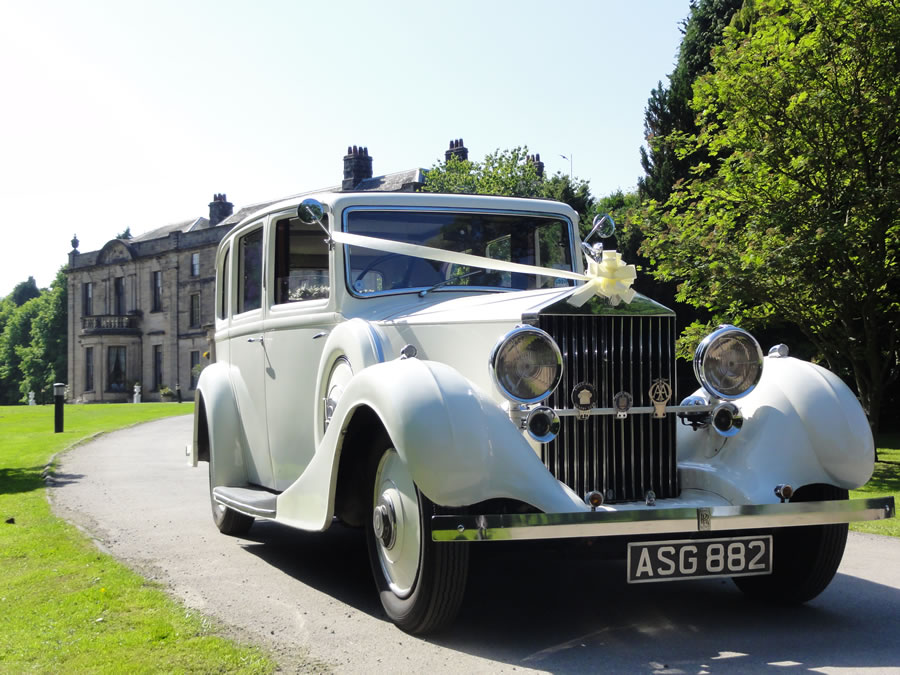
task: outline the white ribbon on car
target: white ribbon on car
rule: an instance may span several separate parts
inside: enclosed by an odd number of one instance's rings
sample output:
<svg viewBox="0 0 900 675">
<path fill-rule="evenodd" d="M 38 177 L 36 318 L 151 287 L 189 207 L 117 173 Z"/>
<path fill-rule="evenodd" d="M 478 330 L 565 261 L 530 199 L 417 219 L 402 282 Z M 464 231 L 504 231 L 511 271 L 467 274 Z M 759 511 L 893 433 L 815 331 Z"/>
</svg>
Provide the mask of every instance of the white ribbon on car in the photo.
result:
<svg viewBox="0 0 900 675">
<path fill-rule="evenodd" d="M 630 287 L 636 276 L 635 265 L 627 265 L 621 261 L 621 255 L 614 251 L 604 251 L 603 260 L 599 263 L 590 260 L 587 274 L 504 261 L 481 256 L 444 250 L 436 248 L 364 235 L 358 235 L 336 230 L 331 236 L 335 242 L 387 253 L 410 256 L 452 264 L 506 272 L 520 273 L 581 281 L 585 282 L 567 301 L 575 306 L 580 306 L 595 294 L 608 298 L 613 306 L 623 299 L 627 304 L 634 296 L 634 292 Z"/>
</svg>

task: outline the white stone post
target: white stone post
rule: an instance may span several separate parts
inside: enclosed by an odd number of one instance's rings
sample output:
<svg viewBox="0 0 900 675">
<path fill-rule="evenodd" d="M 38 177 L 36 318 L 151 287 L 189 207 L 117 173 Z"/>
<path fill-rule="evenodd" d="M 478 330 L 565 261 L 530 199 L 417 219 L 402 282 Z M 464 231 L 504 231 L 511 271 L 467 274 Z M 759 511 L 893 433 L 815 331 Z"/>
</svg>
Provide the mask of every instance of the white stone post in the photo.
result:
<svg viewBox="0 0 900 675">
<path fill-rule="evenodd" d="M 137 404 L 141 402 L 141 384 L 134 384 L 133 403 Z"/>
</svg>

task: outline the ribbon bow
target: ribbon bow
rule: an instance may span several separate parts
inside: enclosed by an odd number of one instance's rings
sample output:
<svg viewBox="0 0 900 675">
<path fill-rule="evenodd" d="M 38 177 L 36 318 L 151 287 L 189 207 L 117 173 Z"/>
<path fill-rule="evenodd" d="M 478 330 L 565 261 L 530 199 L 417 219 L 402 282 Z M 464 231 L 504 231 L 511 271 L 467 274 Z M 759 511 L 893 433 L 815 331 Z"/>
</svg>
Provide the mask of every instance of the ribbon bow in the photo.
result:
<svg viewBox="0 0 900 675">
<path fill-rule="evenodd" d="M 568 301 L 571 305 L 579 307 L 595 295 L 608 298 L 611 306 L 615 306 L 621 301 L 630 303 L 636 292 L 630 287 L 636 278 L 636 266 L 624 263 L 621 258 L 621 254 L 613 250 L 602 252 L 602 258 L 599 262 L 594 260 L 589 260 L 586 275 L 586 283 L 573 293 Z"/>
</svg>

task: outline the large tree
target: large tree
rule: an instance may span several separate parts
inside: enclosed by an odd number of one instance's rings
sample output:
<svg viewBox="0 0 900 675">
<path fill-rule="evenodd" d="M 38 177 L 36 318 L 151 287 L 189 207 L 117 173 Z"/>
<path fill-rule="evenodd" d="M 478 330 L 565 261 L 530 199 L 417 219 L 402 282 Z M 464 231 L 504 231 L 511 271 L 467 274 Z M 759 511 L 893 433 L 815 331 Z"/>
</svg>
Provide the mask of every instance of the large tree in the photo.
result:
<svg viewBox="0 0 900 675">
<path fill-rule="evenodd" d="M 0 330 L 0 404 L 12 404 L 27 400 L 27 393 L 33 390 L 41 401 L 52 391 L 52 383 L 65 380 L 66 374 L 67 342 L 67 282 L 65 272 L 61 268 L 51 286 L 17 307 L 8 296 L 0 305 L 0 318 L 3 324 Z"/>
<path fill-rule="evenodd" d="M 525 197 L 539 197 L 558 200 L 568 204 L 580 214 L 582 235 L 589 226 L 594 202 L 588 182 L 559 173 L 551 177 L 545 177 L 538 172 L 538 166 L 526 147 L 518 147 L 507 150 L 498 150 L 485 156 L 483 161 L 462 160 L 452 155 L 448 161 L 436 164 L 426 172 L 426 181 L 421 190 L 425 192 L 480 194 Z"/>
<path fill-rule="evenodd" d="M 647 147 L 640 147 L 641 163 L 646 175 L 639 179 L 639 191 L 642 197 L 662 201 L 666 199 L 677 182 L 688 178 L 691 166 L 690 160 L 678 155 L 671 137 L 674 132 L 696 133 L 697 129 L 691 105 L 693 83 L 710 69 L 712 49 L 721 43 L 724 29 L 732 20 L 737 10 L 742 7 L 744 0 L 692 0 L 689 15 L 683 25 L 684 36 L 681 41 L 675 67 L 665 86 L 661 81 L 652 91 L 645 110 L 644 130 Z"/>
<path fill-rule="evenodd" d="M 713 70 L 695 83 L 693 105 L 700 133 L 669 136 L 682 158 L 692 160 L 692 178 L 677 187 L 665 204 L 654 204 L 645 225 L 644 252 L 656 262 L 660 278 L 681 280 L 680 297 L 694 305 L 707 307 L 719 317 L 757 325 L 778 317 L 790 319 L 813 343 L 828 366 L 852 379 L 873 426 L 877 430 L 884 389 L 900 375 L 900 284 L 897 259 L 900 246 L 900 10 L 894 0 L 757 0 L 747 32 L 726 27 L 723 45 L 714 51 Z"/>
</svg>

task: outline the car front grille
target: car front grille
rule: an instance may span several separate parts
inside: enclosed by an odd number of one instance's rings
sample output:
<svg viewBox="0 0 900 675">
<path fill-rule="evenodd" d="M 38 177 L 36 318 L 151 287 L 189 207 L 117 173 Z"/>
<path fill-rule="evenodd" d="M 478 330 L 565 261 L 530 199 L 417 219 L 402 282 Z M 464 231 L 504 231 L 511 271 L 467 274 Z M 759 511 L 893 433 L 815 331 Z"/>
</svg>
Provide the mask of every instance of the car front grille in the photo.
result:
<svg viewBox="0 0 900 675">
<path fill-rule="evenodd" d="M 583 421 L 571 416 L 562 417 L 559 436 L 543 447 L 543 461 L 556 478 L 571 487 L 580 497 L 593 490 L 601 491 L 607 502 L 643 501 L 651 489 L 659 499 L 678 495 L 675 440 L 675 414 L 668 414 L 662 419 L 654 419 L 652 414 L 629 413 L 626 419 L 617 419 L 615 415 L 593 415 Z M 668 405 L 676 405 L 674 361 L 675 321 L 674 316 L 562 315 L 540 315 L 537 324 L 555 339 L 563 354 L 564 372 L 562 381 L 546 404 L 556 409 L 572 409 L 572 389 L 581 382 L 592 384 L 597 393 L 596 408 L 613 408 L 615 394 L 624 391 L 633 395 L 633 408 L 652 406 L 649 391 L 654 381 L 664 377 L 674 390 Z"/>
</svg>

